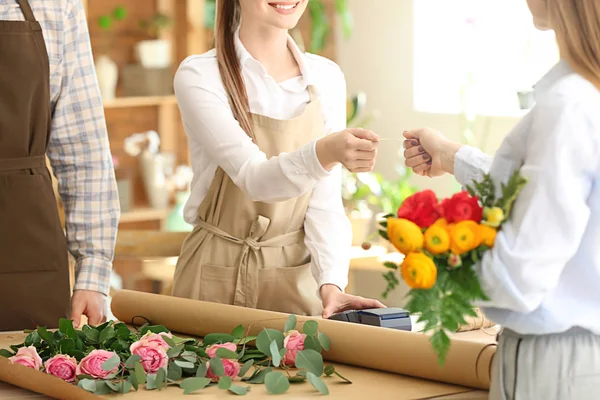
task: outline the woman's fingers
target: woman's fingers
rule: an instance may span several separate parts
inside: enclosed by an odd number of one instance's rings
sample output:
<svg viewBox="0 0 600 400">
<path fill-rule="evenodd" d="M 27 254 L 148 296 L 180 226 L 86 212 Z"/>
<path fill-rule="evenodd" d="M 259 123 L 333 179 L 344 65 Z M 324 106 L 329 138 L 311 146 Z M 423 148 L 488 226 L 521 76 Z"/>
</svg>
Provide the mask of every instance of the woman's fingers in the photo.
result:
<svg viewBox="0 0 600 400">
<path fill-rule="evenodd" d="M 425 152 L 422 146 L 414 146 L 416 147 L 411 147 L 405 150 L 404 153 L 404 158 L 406 159 L 414 157 L 425 154 Z"/>
<path fill-rule="evenodd" d="M 417 140 L 405 140 L 403 143 L 403 145 L 404 149 L 408 149 L 414 147 L 416 147 L 420 145 L 420 142 Z"/>
<path fill-rule="evenodd" d="M 431 161 L 431 157 L 429 154 L 425 153 L 423 154 L 418 155 L 408 158 L 406 158 L 405 163 L 407 167 L 411 168 L 415 168 L 420 165 L 429 163 Z"/>
</svg>

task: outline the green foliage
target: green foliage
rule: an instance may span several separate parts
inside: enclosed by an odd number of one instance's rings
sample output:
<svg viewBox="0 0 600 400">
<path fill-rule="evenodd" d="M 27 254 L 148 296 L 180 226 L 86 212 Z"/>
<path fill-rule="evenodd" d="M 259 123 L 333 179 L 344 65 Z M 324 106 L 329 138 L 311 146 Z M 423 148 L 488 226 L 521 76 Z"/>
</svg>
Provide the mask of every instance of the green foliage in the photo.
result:
<svg viewBox="0 0 600 400">
<path fill-rule="evenodd" d="M 139 21 L 140 28 L 144 30 L 149 36 L 154 37 L 158 35 L 161 30 L 169 28 L 172 24 L 172 19 L 168 15 L 161 13 L 155 13 L 151 18 L 147 20 L 143 20 Z"/>
<path fill-rule="evenodd" d="M 124 20 L 127 16 L 127 11 L 125 7 L 121 6 L 117 6 L 110 14 L 100 16 L 98 19 L 98 26 L 103 30 L 109 30 L 113 26 L 113 22 L 120 21 Z"/>
</svg>

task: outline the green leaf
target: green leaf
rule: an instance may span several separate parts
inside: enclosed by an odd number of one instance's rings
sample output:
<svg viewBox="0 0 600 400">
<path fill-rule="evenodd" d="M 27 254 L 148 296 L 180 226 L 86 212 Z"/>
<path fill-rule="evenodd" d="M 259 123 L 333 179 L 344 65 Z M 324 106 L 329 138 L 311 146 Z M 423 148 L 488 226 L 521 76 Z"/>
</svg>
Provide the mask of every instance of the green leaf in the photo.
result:
<svg viewBox="0 0 600 400">
<path fill-rule="evenodd" d="M 182 368 L 190 368 L 190 369 L 195 367 L 194 363 L 189 362 L 185 361 L 176 360 L 174 361 L 175 365 L 176 365 Z"/>
<path fill-rule="evenodd" d="M 238 375 L 240 378 L 244 377 L 249 370 L 252 366 L 254 362 L 254 360 L 250 359 L 243 364 Z"/>
<path fill-rule="evenodd" d="M 304 334 L 308 336 L 314 336 L 317 334 L 318 330 L 318 324 L 316 321 L 312 320 L 307 320 L 309 321 L 304 322 L 302 329 Z"/>
<path fill-rule="evenodd" d="M 203 377 L 193 377 L 191 378 L 187 378 L 183 380 L 180 384 L 180 388 L 184 390 L 183 394 L 190 394 L 196 391 L 204 388 L 210 384 L 211 379 Z"/>
<path fill-rule="evenodd" d="M 139 383 L 137 379 L 135 374 L 130 374 L 128 377 L 128 379 L 135 391 L 138 391 L 139 387 Z"/>
<path fill-rule="evenodd" d="M 7 358 L 9 358 L 13 356 L 14 354 L 8 350 L 4 349 L 0 349 L 0 356 Z"/>
<path fill-rule="evenodd" d="M 141 358 L 139 355 L 135 355 L 135 354 L 129 357 L 125 363 L 125 368 L 130 369 L 134 369 L 136 364 L 141 362 Z"/>
<path fill-rule="evenodd" d="M 121 323 L 115 325 L 114 329 L 116 330 L 117 334 L 118 337 L 122 339 L 129 339 L 129 338 L 131 334 L 131 330 L 125 324 Z"/>
<path fill-rule="evenodd" d="M 109 394 L 113 392 L 112 388 L 108 386 L 107 381 L 100 380 L 96 380 L 96 388 L 94 392 L 92 392 L 96 395 L 100 396 Z"/>
<path fill-rule="evenodd" d="M 378 232 L 381 237 L 388 241 L 390 240 L 388 235 L 387 232 L 388 231 L 383 230 L 379 230 Z"/>
<path fill-rule="evenodd" d="M 173 358 L 177 357 L 181 353 L 184 348 L 184 344 L 180 344 L 176 346 L 171 348 L 167 351 L 167 354 L 169 358 Z"/>
<path fill-rule="evenodd" d="M 203 362 L 201 362 L 198 366 L 197 370 L 196 371 L 196 377 L 205 377 L 207 373 L 208 368 L 207 363 Z"/>
<path fill-rule="evenodd" d="M 243 338 L 245 331 L 244 327 L 242 325 L 238 325 L 233 331 L 232 334 L 233 338 L 238 339 L 239 339 Z"/>
<path fill-rule="evenodd" d="M 277 344 L 277 348 L 282 348 L 283 346 L 284 336 L 282 332 L 272 329 L 267 328 L 260 332 L 256 340 L 256 347 L 263 353 L 268 356 L 272 356 L 270 349 L 271 341 L 275 340 Z"/>
<path fill-rule="evenodd" d="M 54 340 L 52 334 L 49 332 L 48 332 L 46 328 L 41 326 L 37 328 L 37 331 L 40 337 L 49 344 L 52 345 L 54 344 Z"/>
<path fill-rule="evenodd" d="M 392 262 L 385 262 L 383 265 L 387 268 L 394 270 L 398 270 L 398 268 L 399 268 L 397 264 Z"/>
<path fill-rule="evenodd" d="M 111 371 L 118 367 L 120 363 L 120 359 L 118 355 L 114 354 L 111 358 L 103 362 L 102 366 L 101 366 L 104 371 Z"/>
<path fill-rule="evenodd" d="M 122 382 L 113 382 L 109 380 L 108 381 L 104 381 L 107 386 L 113 391 L 115 392 L 119 392 L 121 390 L 122 386 Z"/>
<path fill-rule="evenodd" d="M 218 383 L 218 387 L 223 390 L 227 390 L 231 387 L 232 381 L 231 377 L 227 376 L 221 376 Z"/>
<path fill-rule="evenodd" d="M 319 332 L 318 335 L 318 340 L 320 344 L 324 350 L 329 351 L 331 346 L 331 343 L 329 338 L 325 333 L 321 332 Z"/>
<path fill-rule="evenodd" d="M 324 372 L 326 376 L 330 376 L 335 373 L 335 367 L 332 365 L 329 365 L 325 366 Z"/>
<path fill-rule="evenodd" d="M 233 336 L 229 334 L 217 333 L 212 333 L 206 335 L 203 340 L 203 344 L 207 346 L 214 344 L 221 344 L 231 342 L 233 342 L 234 338 Z"/>
<path fill-rule="evenodd" d="M 216 357 L 211 358 L 209 362 L 211 371 L 215 376 L 220 377 L 224 375 L 224 369 L 222 361 L 218 356 L 214 356 Z"/>
<path fill-rule="evenodd" d="M 100 333 L 96 330 L 86 325 L 83 328 L 83 332 L 85 336 L 86 339 L 90 342 L 94 344 L 98 342 L 99 334 Z"/>
<path fill-rule="evenodd" d="M 265 378 L 267 374 L 268 374 L 273 370 L 269 367 L 266 368 L 258 371 L 255 376 L 253 376 L 249 379 L 247 381 L 248 383 L 255 384 L 262 384 L 265 382 Z"/>
<path fill-rule="evenodd" d="M 249 343 L 257 339 L 257 336 L 248 336 L 241 339 L 235 340 L 234 343 L 242 345 L 248 343 Z"/>
<path fill-rule="evenodd" d="M 334 371 L 335 375 L 336 375 L 347 383 L 352 384 L 352 381 L 351 381 L 340 374 L 338 373 L 340 372 Z"/>
<path fill-rule="evenodd" d="M 297 368 L 306 370 L 320 377 L 323 373 L 323 360 L 321 354 L 311 349 L 306 349 L 308 350 L 303 350 L 297 353 L 295 364 Z"/>
<path fill-rule="evenodd" d="M 134 374 L 137 382 L 142 385 L 146 383 L 146 373 L 142 365 L 139 362 L 135 364 L 134 370 Z"/>
<path fill-rule="evenodd" d="M 157 388 L 156 379 L 157 375 L 155 374 L 148 374 L 146 377 L 146 390 L 152 390 Z"/>
<path fill-rule="evenodd" d="M 59 330 L 63 333 L 68 337 L 74 340 L 78 339 L 73 326 L 73 321 L 69 319 L 61 318 L 60 317 L 59 324 Z"/>
<path fill-rule="evenodd" d="M 322 350 L 321 344 L 316 336 L 307 336 L 305 339 L 304 345 L 304 349 L 311 349 L 316 351 L 320 353 Z"/>
<path fill-rule="evenodd" d="M 300 383 L 305 381 L 306 379 L 306 377 L 305 376 L 301 376 L 295 375 L 297 376 L 289 377 L 288 380 L 291 383 Z"/>
<path fill-rule="evenodd" d="M 162 339 L 172 348 L 177 346 L 177 345 L 173 339 L 168 337 L 169 336 L 163 335 L 162 334 Z"/>
<path fill-rule="evenodd" d="M 175 381 L 181 379 L 182 375 L 182 367 L 176 362 L 178 361 L 170 361 L 168 366 L 167 373 L 167 378 Z M 192 367 L 193 369 L 193 363 L 192 365 L 191 369 Z"/>
<path fill-rule="evenodd" d="M 83 389 L 89 392 L 94 393 L 96 390 L 96 381 L 91 379 L 83 379 L 79 381 L 78 386 Z"/>
<path fill-rule="evenodd" d="M 250 387 L 246 387 L 237 385 L 232 385 L 229 387 L 229 391 L 237 395 L 246 395 L 247 393 L 250 389 Z"/>
<path fill-rule="evenodd" d="M 308 380 L 310 384 L 318 390 L 321 394 L 328 395 L 329 393 L 327 386 L 321 378 L 311 372 L 308 372 L 307 377 Z"/>
<path fill-rule="evenodd" d="M 295 329 L 297 322 L 297 320 L 296 315 L 292 315 L 294 314 L 290 315 L 289 316 L 285 324 L 284 331 L 285 332 Z"/>
<path fill-rule="evenodd" d="M 285 393 L 289 389 L 290 385 L 289 381 L 282 372 L 271 372 L 266 375 L 265 379 L 265 383 L 267 391 L 272 394 L 276 395 Z"/>
<path fill-rule="evenodd" d="M 438 356 L 438 361 L 441 367 L 445 362 L 445 358 L 450 347 L 451 343 L 450 339 L 446 333 L 441 329 L 437 329 L 433 334 L 430 339 L 430 341 L 435 351 Z"/>
<path fill-rule="evenodd" d="M 132 387 L 132 383 L 128 380 L 124 380 L 123 382 L 122 380 L 122 387 L 120 392 L 121 394 L 125 394 L 129 392 L 130 391 Z"/>
<path fill-rule="evenodd" d="M 281 357 L 277 345 L 277 341 L 273 340 L 270 345 L 270 351 L 272 355 L 272 360 L 273 364 L 275 367 L 279 367 L 281 361 Z"/>
<path fill-rule="evenodd" d="M 108 326 L 101 331 L 99 335 L 98 340 L 99 343 L 103 343 L 110 339 L 114 338 L 116 336 L 116 332 L 112 326 Z"/>
<path fill-rule="evenodd" d="M 161 325 L 156 325 L 152 326 L 146 326 L 142 328 L 140 334 L 144 335 L 148 332 L 159 334 L 160 333 L 169 333 L 169 330 L 165 327 Z"/>
<path fill-rule="evenodd" d="M 59 352 L 63 354 L 67 354 L 71 355 L 75 349 L 75 341 L 68 337 L 66 337 L 61 340 L 58 343 Z"/>
<path fill-rule="evenodd" d="M 156 376 L 156 387 L 160 390 L 162 389 L 165 383 L 166 377 L 165 369 L 161 368 L 157 371 Z"/>
<path fill-rule="evenodd" d="M 226 359 L 237 359 L 238 355 L 234 352 L 228 349 L 224 348 L 218 348 L 215 354 L 220 357 Z"/>
</svg>

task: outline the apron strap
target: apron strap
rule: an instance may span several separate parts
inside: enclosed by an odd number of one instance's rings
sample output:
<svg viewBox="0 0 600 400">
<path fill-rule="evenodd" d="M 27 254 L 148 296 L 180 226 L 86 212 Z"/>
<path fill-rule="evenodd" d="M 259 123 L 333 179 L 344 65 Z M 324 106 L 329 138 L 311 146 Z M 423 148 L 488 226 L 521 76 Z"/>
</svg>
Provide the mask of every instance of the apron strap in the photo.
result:
<svg viewBox="0 0 600 400">
<path fill-rule="evenodd" d="M 0 171 L 9 171 L 30 169 L 39 168 L 46 168 L 46 159 L 44 155 L 40 156 L 36 156 L 17 158 L 0 158 Z"/>
<path fill-rule="evenodd" d="M 17 0 L 21 8 L 21 9 L 26 21 L 31 22 L 36 22 L 36 21 L 35 17 L 28 0 Z"/>
</svg>

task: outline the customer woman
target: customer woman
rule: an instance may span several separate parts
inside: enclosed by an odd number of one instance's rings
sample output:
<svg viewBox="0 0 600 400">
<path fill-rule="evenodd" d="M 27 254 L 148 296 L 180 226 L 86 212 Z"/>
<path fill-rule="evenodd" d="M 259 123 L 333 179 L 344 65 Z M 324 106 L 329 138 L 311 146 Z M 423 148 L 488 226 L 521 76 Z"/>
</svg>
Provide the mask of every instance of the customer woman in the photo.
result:
<svg viewBox="0 0 600 400">
<path fill-rule="evenodd" d="M 321 315 L 325 317 L 344 310 L 383 307 L 380 302 L 343 293 L 348 277 L 351 228 L 343 208 L 341 196 L 341 164 L 353 172 L 371 171 L 374 165 L 378 136 L 372 132 L 360 129 L 346 130 L 346 94 L 344 77 L 339 67 L 327 59 L 301 52 L 288 34 L 288 30 L 294 27 L 305 10 L 308 0 L 282 1 L 254 0 L 218 0 L 217 5 L 216 48 L 208 53 L 189 57 L 181 65 L 175 77 L 174 86 L 189 144 L 194 174 L 190 197 L 185 209 L 185 219 L 195 227 L 183 244 L 174 279 L 173 295 L 213 302 L 306 315 Z"/>
<path fill-rule="evenodd" d="M 420 174 L 430 176 L 453 173 L 463 185 L 479 179 L 488 171 L 496 182 L 504 182 L 517 168 L 529 181 L 515 203 L 512 216 L 498 234 L 495 246 L 476 269 L 490 299 L 484 311 L 489 318 L 503 326 L 494 363 L 491 393 L 491 399 L 545 399 L 576 400 L 597 399 L 600 386 L 600 61 L 600 0 L 528 0 L 537 28 L 555 30 L 562 60 L 535 87 L 537 105 L 507 137 L 492 160 L 477 149 L 448 141 L 431 128 L 406 132 L 405 153 L 407 165 Z"/>
</svg>

